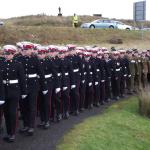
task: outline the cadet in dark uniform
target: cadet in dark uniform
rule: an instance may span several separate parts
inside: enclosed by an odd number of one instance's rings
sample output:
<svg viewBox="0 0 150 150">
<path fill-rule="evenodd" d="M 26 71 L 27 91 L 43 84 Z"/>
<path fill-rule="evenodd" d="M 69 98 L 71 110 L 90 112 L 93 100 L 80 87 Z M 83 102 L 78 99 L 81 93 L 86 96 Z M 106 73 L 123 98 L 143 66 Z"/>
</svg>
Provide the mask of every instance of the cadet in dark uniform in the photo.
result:
<svg viewBox="0 0 150 150">
<path fill-rule="evenodd" d="M 119 52 L 115 51 L 114 50 L 111 62 L 111 69 L 112 73 L 111 71 L 112 78 L 112 82 L 111 80 L 112 84 L 112 89 L 113 99 L 115 100 L 119 100 L 120 92 L 120 83 L 121 69 L 121 64 L 119 58 Z"/>
<path fill-rule="evenodd" d="M 98 107 L 100 106 L 99 102 L 100 98 L 100 87 L 101 75 L 99 63 L 99 58 L 98 60 L 97 55 L 98 50 L 97 48 L 93 48 L 92 51 L 92 56 L 91 60 L 92 64 L 93 80 L 93 84 L 94 96 L 94 101 L 93 99 L 94 103 L 94 106 Z"/>
<path fill-rule="evenodd" d="M 85 108 L 85 101 L 86 87 L 86 82 L 85 81 L 87 73 L 85 69 L 85 58 L 84 53 L 85 49 L 81 47 L 77 48 L 78 50 L 78 54 L 80 57 L 81 58 L 80 69 L 81 76 L 80 81 L 80 88 L 79 89 L 80 93 L 79 91 L 80 95 L 79 93 L 80 97 L 80 101 L 79 108 L 80 112 L 83 112 Z"/>
<path fill-rule="evenodd" d="M 55 120 L 56 119 L 58 123 L 62 118 L 61 109 L 61 85 L 62 73 L 61 62 L 61 58 L 58 57 L 59 50 L 57 49 L 59 48 L 56 48 L 54 54 L 55 52 L 54 56 L 55 55 L 52 59 L 53 66 L 56 74 L 54 74 L 54 81 L 53 79 L 54 86 L 52 94 L 52 112 L 53 120 Z"/>
<path fill-rule="evenodd" d="M 66 47 L 61 47 L 60 51 L 61 57 L 62 73 L 62 90 L 61 95 L 62 93 L 61 97 L 62 101 L 62 109 L 63 117 L 64 119 L 68 119 L 69 118 L 70 102 L 70 72 L 72 71 L 72 67 L 71 63 L 68 58 L 68 51 Z"/>
<path fill-rule="evenodd" d="M 50 61 L 46 59 L 46 54 L 48 50 L 44 47 L 40 46 L 39 48 L 38 46 L 38 57 L 40 61 L 41 66 L 43 69 L 41 70 L 44 70 L 44 77 L 47 83 L 48 87 L 48 93 L 44 94 L 43 93 L 42 88 L 41 90 L 41 86 L 39 92 L 39 98 L 38 96 L 39 101 L 39 105 L 40 115 L 41 123 L 37 126 L 44 128 L 44 129 L 48 129 L 49 125 L 50 113 L 50 103 L 51 93 L 52 95 L 51 90 L 52 78 L 52 74 L 51 70 L 52 70 L 50 63 Z"/>
<path fill-rule="evenodd" d="M 106 98 L 105 93 L 106 95 L 105 89 L 105 85 L 106 75 L 105 64 L 105 60 L 103 58 L 103 52 L 102 51 L 98 51 L 97 57 L 99 62 L 98 67 L 98 68 L 100 71 L 100 104 L 103 105 L 104 105 L 104 103 L 106 99 L 105 96 Z"/>
<path fill-rule="evenodd" d="M 20 56 L 17 60 L 22 63 L 23 67 L 25 71 L 26 78 L 28 91 L 28 95 L 25 99 L 21 104 L 20 106 L 22 114 L 23 122 L 24 127 L 21 129 L 20 130 L 21 133 L 28 133 L 25 135 L 29 135 L 29 136 L 33 135 L 34 131 L 36 115 L 37 102 L 37 98 L 38 94 L 39 86 L 41 87 L 42 91 L 43 94 L 47 94 L 48 90 L 47 89 L 47 83 L 44 77 L 44 72 L 41 66 L 40 62 L 37 57 L 32 55 L 33 50 L 34 46 L 32 43 L 25 43 L 23 46 L 23 56 Z"/>
<path fill-rule="evenodd" d="M 112 97 L 111 94 L 111 62 L 110 64 L 111 60 L 109 54 L 110 56 L 110 52 L 108 51 L 104 51 L 104 55 L 105 65 L 106 74 L 105 89 L 105 93 L 106 91 L 105 97 L 106 95 L 106 101 L 110 101 Z"/>
<path fill-rule="evenodd" d="M 81 59 L 76 53 L 75 47 L 69 47 L 70 53 L 70 55 L 68 57 L 69 61 L 70 61 L 72 66 L 72 70 L 70 72 L 70 80 L 71 90 L 70 94 L 71 106 L 71 111 L 73 114 L 74 115 L 78 115 L 79 113 L 79 109 L 80 97 L 79 93 L 80 79 L 81 79 L 80 76 L 80 70 L 79 70 Z"/>
<path fill-rule="evenodd" d="M 87 74 L 86 75 L 86 94 L 85 107 L 89 109 L 93 108 L 94 93 L 93 88 L 93 71 L 92 64 L 93 66 L 91 59 L 90 61 L 91 54 L 90 52 L 86 52 L 84 53 L 85 57 L 85 69 Z"/>
<path fill-rule="evenodd" d="M 2 124 L 3 116 L 3 102 L 1 102 L 0 109 L 0 135 L 3 130 Z M 0 72 L 0 94 L 3 95 L 4 94 L 3 89 L 3 85 L 1 85 L 2 83 L 2 76 Z M 1 64 L 5 59 L 3 55 L 3 51 L 1 48 L 0 53 L 0 66 Z M 0 95 L 1 98 L 0 99 L 3 101 L 2 97 L 4 96 L 1 97 Z"/>
<path fill-rule="evenodd" d="M 128 60 L 125 56 L 126 52 L 125 50 L 119 50 L 120 54 L 120 58 L 121 68 L 121 74 L 120 78 L 121 76 L 120 83 L 120 97 L 123 97 L 121 98 L 125 97 L 126 91 L 125 91 L 127 83 L 127 76 L 129 73 L 129 64 Z"/>
<path fill-rule="evenodd" d="M 1 66 L 0 70 L 2 71 L 4 88 L 5 92 L 5 99 L 4 110 L 4 114 L 6 125 L 7 132 L 8 136 L 4 137 L 4 140 L 8 142 L 14 142 L 15 138 L 16 126 L 17 116 L 16 118 L 17 113 L 18 103 L 21 96 L 22 94 L 22 101 L 24 101 L 24 99 L 27 95 L 27 90 L 26 85 L 25 76 L 22 64 L 13 59 L 14 55 L 16 51 L 17 50 L 15 46 L 11 45 L 7 45 L 5 46 L 4 47 L 4 55 L 6 59 L 2 64 L 1 62 Z"/>
</svg>

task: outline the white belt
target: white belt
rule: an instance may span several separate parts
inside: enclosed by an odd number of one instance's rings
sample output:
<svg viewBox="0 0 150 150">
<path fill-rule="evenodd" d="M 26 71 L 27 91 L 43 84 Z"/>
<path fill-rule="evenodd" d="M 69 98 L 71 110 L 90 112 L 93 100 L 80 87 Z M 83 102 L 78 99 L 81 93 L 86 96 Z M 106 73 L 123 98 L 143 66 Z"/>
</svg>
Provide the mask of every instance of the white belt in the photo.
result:
<svg viewBox="0 0 150 150">
<path fill-rule="evenodd" d="M 57 73 L 57 76 L 61 76 L 61 73 Z"/>
<path fill-rule="evenodd" d="M 135 63 L 135 60 L 131 60 L 131 63 Z"/>
<path fill-rule="evenodd" d="M 94 72 L 90 72 L 91 76 L 93 73 Z"/>
<path fill-rule="evenodd" d="M 6 81 L 8 80 L 3 80 L 3 84 L 14 84 L 18 83 L 18 80 L 10 80 Z"/>
<path fill-rule="evenodd" d="M 28 74 L 28 78 L 33 78 L 37 77 L 37 74 Z"/>
<path fill-rule="evenodd" d="M 120 71 L 120 69 L 116 69 L 116 71 Z"/>
<path fill-rule="evenodd" d="M 78 69 L 74 69 L 73 72 L 78 72 L 80 70 Z"/>
<path fill-rule="evenodd" d="M 98 69 L 95 71 L 99 72 L 101 70 Z"/>
<path fill-rule="evenodd" d="M 68 71 L 66 74 L 65 72 L 65 76 L 68 76 L 69 75 Z"/>
<path fill-rule="evenodd" d="M 45 75 L 45 78 L 49 78 L 52 77 L 52 74 L 47 74 L 49 75 Z"/>
<path fill-rule="evenodd" d="M 85 75 L 88 73 L 84 72 L 84 76 Z"/>
</svg>

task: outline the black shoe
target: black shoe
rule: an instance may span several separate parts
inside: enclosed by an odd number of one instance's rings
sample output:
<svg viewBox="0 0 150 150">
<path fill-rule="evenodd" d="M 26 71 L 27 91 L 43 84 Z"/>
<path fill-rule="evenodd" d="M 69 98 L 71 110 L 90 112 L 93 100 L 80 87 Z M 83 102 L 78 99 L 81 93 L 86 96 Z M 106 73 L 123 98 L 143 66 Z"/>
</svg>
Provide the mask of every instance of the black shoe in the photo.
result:
<svg viewBox="0 0 150 150">
<path fill-rule="evenodd" d="M 41 122 L 41 123 L 36 126 L 40 128 L 44 127 L 45 123 L 46 122 Z"/>
<path fill-rule="evenodd" d="M 28 131 L 29 128 L 27 127 L 25 127 L 19 130 L 20 133 L 24 133 Z"/>
<path fill-rule="evenodd" d="M 85 109 L 84 108 L 80 108 L 80 112 L 84 112 Z"/>
<path fill-rule="evenodd" d="M 79 111 L 77 109 L 73 114 L 74 116 L 78 116 L 79 115 Z"/>
<path fill-rule="evenodd" d="M 29 128 L 27 132 L 27 136 L 33 136 L 34 132 L 34 129 L 33 128 Z"/>
<path fill-rule="evenodd" d="M 69 113 L 67 111 L 64 116 L 64 119 L 68 119 L 69 117 Z"/>
<path fill-rule="evenodd" d="M 11 143 L 15 141 L 15 135 L 10 135 L 5 137 L 4 136 L 3 140 L 9 143 Z"/>
<path fill-rule="evenodd" d="M 104 105 L 104 102 L 102 101 L 101 100 L 100 105 Z"/>
<path fill-rule="evenodd" d="M 116 98 L 117 102 L 120 98 L 118 95 Z"/>
<path fill-rule="evenodd" d="M 59 116 L 58 114 L 56 118 L 58 123 L 59 122 L 62 120 L 62 115 L 60 113 Z"/>
<path fill-rule="evenodd" d="M 49 122 L 46 122 L 43 127 L 45 128 L 43 129 L 48 129 L 50 125 Z"/>
</svg>

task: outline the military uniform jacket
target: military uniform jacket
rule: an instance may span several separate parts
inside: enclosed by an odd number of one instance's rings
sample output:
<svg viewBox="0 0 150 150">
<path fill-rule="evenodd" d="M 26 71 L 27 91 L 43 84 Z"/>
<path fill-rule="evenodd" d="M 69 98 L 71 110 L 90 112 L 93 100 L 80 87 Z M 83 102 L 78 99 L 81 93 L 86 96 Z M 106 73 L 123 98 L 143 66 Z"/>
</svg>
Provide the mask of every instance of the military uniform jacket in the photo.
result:
<svg viewBox="0 0 150 150">
<path fill-rule="evenodd" d="M 76 84 L 80 83 L 80 71 L 79 67 L 81 62 L 81 58 L 79 56 L 75 55 L 71 56 L 68 56 L 68 58 L 72 65 L 72 69 L 70 73 L 72 74 L 70 74 L 71 78 L 70 79 L 71 85 L 78 85 Z"/>
<path fill-rule="evenodd" d="M 130 75 L 129 64 L 129 62 L 127 58 L 120 58 L 121 68 L 121 76 L 124 77 L 122 76 L 127 77 L 125 76 Z"/>
<path fill-rule="evenodd" d="M 93 84 L 93 72 L 92 67 L 92 63 L 89 59 L 89 61 L 85 61 L 85 69 L 87 74 L 86 75 L 86 82 L 88 86 L 92 86 Z"/>
<path fill-rule="evenodd" d="M 120 77 L 121 75 L 121 64 L 120 59 L 112 59 L 111 62 L 111 72 L 112 78 Z"/>
<path fill-rule="evenodd" d="M 105 60 L 105 66 L 106 76 L 106 80 L 111 79 L 111 59 L 107 59 L 109 60 Z"/>
<path fill-rule="evenodd" d="M 25 78 L 24 70 L 22 64 L 13 59 L 11 60 L 6 61 L 8 60 L 6 60 L 1 63 L 1 66 L 0 71 L 2 72 L 2 76 L 3 80 L 5 93 L 6 99 L 8 98 L 15 97 L 15 96 L 18 97 L 22 95 L 26 95 L 27 93 L 27 86 Z"/>
<path fill-rule="evenodd" d="M 95 85 L 98 85 L 100 83 L 101 77 L 101 70 L 99 65 L 99 61 L 100 62 L 98 58 L 91 58 L 92 64 L 93 80 Z M 98 83 L 97 84 L 97 82 L 98 82 Z"/>
<path fill-rule="evenodd" d="M 48 58 L 44 59 L 41 59 L 40 62 L 44 72 L 44 77 L 47 82 L 48 88 L 51 87 L 52 87 L 53 83 L 52 82 L 52 78 L 54 73 L 52 63 L 50 59 Z"/>
<path fill-rule="evenodd" d="M 61 83 L 62 75 L 61 60 L 60 58 L 56 57 L 51 59 L 53 70 L 53 87 L 56 88 L 61 88 Z"/>
<path fill-rule="evenodd" d="M 70 86 L 70 77 L 71 79 L 70 75 L 72 70 L 72 65 L 68 58 L 68 57 L 63 58 L 65 59 L 61 59 L 61 64 L 62 78 L 62 87 L 66 87 L 69 88 Z"/>
<path fill-rule="evenodd" d="M 20 62 L 21 62 L 25 71 L 26 78 L 28 90 L 30 92 L 36 90 L 38 90 L 40 85 L 42 91 L 43 91 L 47 90 L 47 83 L 44 76 L 44 72 L 43 68 L 40 63 L 39 59 L 35 56 L 29 56 L 31 57 L 25 56 L 21 56 L 16 59 Z"/>
</svg>

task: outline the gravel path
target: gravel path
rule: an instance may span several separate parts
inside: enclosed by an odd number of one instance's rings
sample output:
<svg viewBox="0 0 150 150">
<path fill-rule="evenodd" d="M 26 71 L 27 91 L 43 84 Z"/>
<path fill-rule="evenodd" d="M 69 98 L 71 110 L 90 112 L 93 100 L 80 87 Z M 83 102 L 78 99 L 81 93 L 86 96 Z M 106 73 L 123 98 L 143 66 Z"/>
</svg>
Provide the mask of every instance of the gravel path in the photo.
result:
<svg viewBox="0 0 150 150">
<path fill-rule="evenodd" d="M 17 133 L 16 137 L 16 141 L 13 143 L 6 143 L 2 140 L 2 136 L 4 135 L 0 135 L 0 150 L 55 150 L 56 148 L 56 146 L 65 133 L 66 133 L 71 129 L 73 128 L 75 124 L 77 124 L 81 122 L 85 119 L 92 116 L 99 114 L 100 114 L 108 107 L 112 104 L 116 102 L 114 101 L 109 102 L 111 103 L 101 106 L 99 107 L 101 108 L 94 108 L 90 110 L 86 110 L 82 113 L 79 114 L 79 116 L 69 116 L 71 117 L 67 120 L 63 120 L 59 123 L 52 123 L 49 129 L 47 130 L 38 129 L 36 128 L 34 136 L 30 137 L 24 136 Z"/>
</svg>

